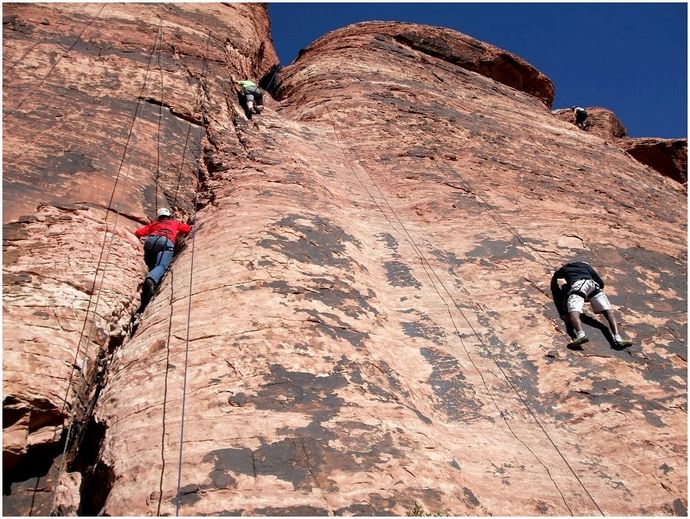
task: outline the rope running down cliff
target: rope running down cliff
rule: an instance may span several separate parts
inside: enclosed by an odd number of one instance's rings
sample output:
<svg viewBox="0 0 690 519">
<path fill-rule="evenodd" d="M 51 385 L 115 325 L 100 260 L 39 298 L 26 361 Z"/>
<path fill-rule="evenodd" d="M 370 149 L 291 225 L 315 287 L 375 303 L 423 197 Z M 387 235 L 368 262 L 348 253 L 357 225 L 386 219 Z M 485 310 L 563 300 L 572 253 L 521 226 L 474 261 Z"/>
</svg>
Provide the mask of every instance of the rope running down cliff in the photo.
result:
<svg viewBox="0 0 690 519">
<path fill-rule="evenodd" d="M 581 486 L 601 515 L 605 515 L 555 443 L 546 431 L 529 406 L 505 372 L 498 363 L 495 357 L 446 287 L 410 234 L 385 196 L 366 168 L 362 167 L 406 235 L 409 242 L 421 260 L 421 264 L 440 298 L 448 308 L 446 301 L 438 290 L 424 263 L 426 263 L 456 308 L 466 321 L 484 349 L 490 357 L 522 404 L 542 431 Z M 329 117 L 332 123 L 338 144 L 353 173 L 363 186 L 376 205 L 394 229 L 395 228 L 389 218 L 383 211 L 369 190 L 359 178 L 345 153 L 338 135 L 337 126 L 331 112 L 326 108 Z M 504 413 L 500 413 L 513 436 L 530 451 L 544 468 L 562 497 L 566 507 L 573 516 L 572 511 L 568 505 L 563 494 L 553 478 L 548 468 L 524 442 L 517 437 L 505 418 Z M 465 346 L 460 333 L 449 310 L 452 323 L 470 360 L 479 374 L 494 404 L 499 409 L 481 373 L 469 354 Z"/>
<path fill-rule="evenodd" d="M 6 78 L 9 73 L 31 53 L 33 49 L 45 43 L 47 38 L 43 38 L 42 40 L 38 41 L 32 45 L 30 47 L 25 53 L 16 60 L 5 70 L 3 70 L 3 74 Z M 61 22 L 56 25 L 54 32 L 53 30 L 49 37 L 57 37 L 59 33 L 58 29 L 66 24 L 64 23 L 65 22 Z M 89 4 L 83 3 L 79 8 L 74 14 L 75 17 L 80 14 L 85 8 Z"/>
<path fill-rule="evenodd" d="M 79 354 L 81 350 L 81 345 L 87 325 L 94 291 L 97 285 L 99 271 L 103 262 L 103 256 L 108 233 L 107 220 L 112 210 L 113 201 L 135 125 L 148 80 L 152 60 L 161 34 L 162 27 L 159 23 L 159 28 L 149 58 L 140 96 L 139 95 L 123 152 L 120 161 L 108 204 L 105 221 L 106 227 L 94 278 L 91 293 L 89 297 L 84 323 L 81 330 L 75 355 L 71 368 L 63 404 L 62 412 L 66 407 Z M 111 239 L 108 247 L 101 277 L 101 283 L 99 287 L 93 312 L 93 318 L 87 337 L 91 337 L 95 321 L 103 283 L 108 263 L 109 254 L 114 242 L 115 231 L 120 212 L 115 210 L 115 218 L 111 232 Z M 66 457 L 71 433 L 74 426 L 76 415 L 76 406 L 73 401 L 70 421 L 63 449 L 61 466 L 57 477 L 58 481 L 66 467 Z M 88 357 L 89 347 L 87 343 L 81 368 L 82 373 Z M 126 175 L 123 184 L 125 186 L 128 179 Z"/>
<path fill-rule="evenodd" d="M 565 497 L 553 478 L 548 468 L 528 445 L 517 436 L 506 419 L 504 413 L 499 406 L 487 384 L 483 374 L 472 358 L 465 344 L 461 334 L 455 322 L 450 306 L 439 290 L 425 263 L 434 274 L 437 280 L 443 287 L 445 292 L 450 295 L 433 268 L 408 232 L 380 190 L 379 192 L 393 214 L 396 218 L 406 234 L 406 239 L 420 259 L 420 263 L 435 291 L 445 306 L 456 334 L 460 339 L 460 343 L 468 358 L 478 374 L 489 397 L 506 424 L 513 437 L 526 448 L 546 471 L 548 476 L 561 496 L 563 501 L 571 516 L 574 515 L 567 502 Z M 350 160 L 346 155 L 338 134 L 337 126 L 329 110 L 327 109 L 328 115 L 331 120 L 338 145 L 352 172 L 394 231 L 396 227 L 357 174 Z M 363 167 L 373 185 L 378 187 L 367 170 Z M 455 305 L 465 319 L 469 323 L 463 311 Z M 478 333 L 472 328 L 475 335 Z"/>
<path fill-rule="evenodd" d="M 14 112 L 19 110 L 23 104 L 31 98 L 42 86 L 64 57 L 66 57 L 69 53 L 76 45 L 80 40 L 85 31 L 90 27 L 106 6 L 108 4 L 103 4 L 98 11 L 92 18 L 90 22 L 83 28 L 75 40 L 71 45 L 56 61 L 51 67 L 46 74 L 40 81 L 38 85 L 25 97 L 15 106 L 10 111 Z"/>
<path fill-rule="evenodd" d="M 531 251 L 532 255 L 538 262 L 540 257 L 546 264 L 546 270 L 549 275 L 554 271 L 554 267 L 550 261 L 532 246 L 528 244 L 518 231 L 499 214 L 495 213 L 492 206 L 482 198 L 466 179 L 452 167 L 450 169 L 455 176 L 463 183 L 468 191 L 473 194 L 476 198 L 488 211 L 491 217 L 496 221 L 505 225 L 514 237 L 527 249 Z M 487 352 L 491 355 L 492 359 L 524 406 L 543 432 L 585 492 L 602 516 L 606 516 L 604 513 L 579 477 L 556 444 L 544 428 L 531 409 L 500 366 L 495 360 L 493 356 L 481 338 L 477 335 Z M 414 130 L 412 126 L 409 126 L 418 137 L 422 143 L 424 138 Z M 471 324 L 467 321 L 475 334 L 477 334 Z M 470 295 L 466 288 L 463 287 L 466 293 Z M 457 303 L 453 301 L 457 308 Z M 440 169 L 438 171 L 442 173 Z"/>
<path fill-rule="evenodd" d="M 160 76 L 160 101 L 159 105 L 157 126 L 156 169 L 154 181 L 155 185 L 154 205 L 155 205 L 156 214 L 158 210 L 158 197 L 159 187 L 160 167 L 161 145 L 161 128 L 164 92 L 164 79 L 161 61 L 161 55 L 163 43 L 163 35 L 161 31 L 161 39 L 157 55 L 157 63 Z M 161 26 L 162 26 L 162 19 L 159 18 Z"/>
<path fill-rule="evenodd" d="M 555 268 L 551 261 L 539 251 L 529 244 L 519 232 L 516 228 L 495 211 L 493 206 L 484 200 L 485 196 L 477 191 L 464 176 L 462 176 L 453 166 L 448 165 L 448 168 L 457 179 L 461 181 L 469 193 L 473 194 L 481 206 L 485 208 L 494 221 L 505 226 L 509 231 L 520 243 L 524 247 L 529 250 L 534 258 L 545 267 L 546 272 L 550 275 L 554 272 Z M 424 142 L 425 138 L 415 127 L 410 125 L 407 128 L 411 130 L 418 138 L 420 142 Z M 418 96 L 413 92 L 409 93 L 419 102 Z M 440 173 L 444 173 L 440 168 L 436 168 Z M 445 159 L 440 159 L 445 162 Z"/>
<path fill-rule="evenodd" d="M 180 504 L 180 493 L 182 473 L 184 430 L 186 399 L 186 392 L 188 368 L 189 341 L 192 303 L 192 294 L 194 263 L 195 243 L 196 225 L 197 201 L 195 197 L 192 221 L 194 225 L 191 234 L 192 246 L 190 264 L 188 306 L 186 332 L 185 345 L 185 356 L 183 378 L 183 384 L 180 425 L 180 435 L 177 484 L 175 503 L 176 501 L 176 516 L 179 516 Z M 204 90 L 202 84 L 205 77 L 207 62 L 207 57 L 211 34 L 209 30 L 209 36 L 207 40 L 201 76 L 199 86 L 199 95 L 198 100 L 201 108 L 201 94 Z M 198 192 L 200 185 L 197 178 L 197 185 L 196 192 Z"/>
</svg>

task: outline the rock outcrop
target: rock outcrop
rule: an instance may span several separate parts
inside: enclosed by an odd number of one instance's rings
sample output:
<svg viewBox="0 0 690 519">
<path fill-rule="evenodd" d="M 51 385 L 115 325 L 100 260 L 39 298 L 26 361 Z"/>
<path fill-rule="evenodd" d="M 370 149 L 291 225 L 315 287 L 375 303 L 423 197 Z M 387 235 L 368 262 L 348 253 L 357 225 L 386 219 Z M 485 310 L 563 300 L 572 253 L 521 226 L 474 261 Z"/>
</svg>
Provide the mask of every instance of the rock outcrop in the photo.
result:
<svg viewBox="0 0 690 519">
<path fill-rule="evenodd" d="M 368 45 L 397 54 L 410 56 L 415 55 L 423 61 L 433 59 L 439 65 L 438 60 L 476 72 L 503 84 L 537 97 L 549 108 L 552 104 L 554 93 L 553 83 L 546 76 L 522 59 L 503 50 L 452 30 L 440 27 L 430 27 L 404 23 L 376 22 L 365 22 L 334 31 L 323 37 L 306 49 L 302 54 L 312 51 L 319 53 L 324 49 L 333 49 L 356 46 L 358 42 L 366 41 Z M 421 77 L 420 92 L 428 91 L 438 78 L 434 76 L 435 72 L 430 69 L 428 78 Z M 375 42 L 369 42 L 366 35 L 375 34 Z"/>
<path fill-rule="evenodd" d="M 264 8 L 256 4 L 176 6 L 180 19 L 164 7 L 116 4 L 113 19 L 102 18 L 101 47 L 114 47 L 141 22 L 152 45 L 160 25 L 165 42 L 179 31 L 185 52 L 164 46 L 160 61 L 182 68 L 201 85 L 199 111 L 190 100 L 190 85 L 170 79 L 165 98 L 171 114 L 191 114 L 198 159 L 188 165 L 186 191 L 175 204 L 170 164 L 157 178 L 148 171 L 157 162 L 158 134 L 180 164 L 187 126 L 176 119 L 152 118 L 131 161 L 133 183 L 145 197 L 124 189 L 114 213 L 106 210 L 117 168 L 100 168 L 67 206 L 38 184 L 5 218 L 5 410 L 17 409 L 5 455 L 14 464 L 4 502 L 27 514 L 21 498 L 57 492 L 53 507 L 74 510 L 74 486 L 80 484 L 82 514 L 133 515 L 405 515 L 419 505 L 429 512 L 459 515 L 667 515 L 687 513 L 686 196 L 682 185 L 655 173 L 606 140 L 558 119 L 550 111 L 549 81 L 518 58 L 445 29 L 378 22 L 354 25 L 322 37 L 275 78 L 264 114 L 247 122 L 227 82 L 236 75 L 261 76 L 274 65 Z M 636 342 L 628 351 L 613 350 L 595 318 L 586 328 L 592 340 L 581 353 L 565 350 L 566 336 L 548 292 L 551 272 L 572 257 L 591 261 L 604 276 L 624 332 Z M 137 284 L 143 272 L 140 248 L 129 234 L 159 203 L 171 203 L 180 215 L 196 213 L 195 229 L 130 339 L 127 318 L 138 300 Z M 4 26 L 7 63 L 23 49 L 14 33 L 58 14 L 70 20 L 78 7 L 12 6 L 14 29 Z M 132 113 L 147 63 L 142 59 L 109 70 L 133 83 L 124 94 L 116 85 L 101 97 L 123 96 Z M 25 114 L 6 119 L 6 137 L 28 147 L 24 132 L 39 122 Z M 41 469 L 24 470 L 36 444 L 46 446 Z M 6 181 L 21 177 L 18 162 L 6 148 Z M 71 413 L 77 417 L 64 464 L 60 455 Z M 224 27 L 222 35 L 200 29 L 210 15 Z M 80 69 L 65 69 L 60 84 L 76 81 Z M 108 138 L 101 119 L 94 122 L 95 140 Z M 113 244 L 108 261 L 98 257 L 105 242 Z M 110 123 L 124 141 L 127 122 Z M 85 65 L 98 58 L 72 49 Z M 206 42 L 224 42 L 213 58 Z M 49 156 L 40 140 L 31 156 Z"/>
<path fill-rule="evenodd" d="M 687 183 L 687 139 L 632 138 L 624 141 L 619 145 L 624 149 L 638 161 L 645 164 L 664 175 L 672 179 L 685 184 Z"/>
<path fill-rule="evenodd" d="M 683 184 L 687 183 L 687 139 L 632 138 L 628 137 L 626 129 L 618 118 L 612 111 L 597 107 L 587 107 L 588 117 L 583 130 L 593 134 L 617 146 L 626 151 L 635 159 L 665 176 Z M 573 109 L 559 109 L 552 112 L 560 119 L 575 124 Z"/>
</svg>

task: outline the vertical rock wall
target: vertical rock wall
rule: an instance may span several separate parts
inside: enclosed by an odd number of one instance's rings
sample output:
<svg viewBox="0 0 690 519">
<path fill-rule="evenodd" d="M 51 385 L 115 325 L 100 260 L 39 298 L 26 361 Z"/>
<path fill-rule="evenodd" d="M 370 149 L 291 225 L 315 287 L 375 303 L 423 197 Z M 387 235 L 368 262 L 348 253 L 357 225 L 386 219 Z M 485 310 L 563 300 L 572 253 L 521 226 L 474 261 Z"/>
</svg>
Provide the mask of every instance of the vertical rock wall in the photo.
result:
<svg viewBox="0 0 690 519">
<path fill-rule="evenodd" d="M 683 187 L 648 170 L 616 147 L 553 116 L 548 109 L 548 80 L 519 58 L 459 35 L 454 46 L 452 31 L 402 24 L 372 23 L 349 27 L 324 36 L 278 76 L 276 96 L 262 115 L 247 123 L 215 68 L 203 74 L 206 135 L 201 142 L 199 202 L 194 240 L 181 252 L 133 338 L 112 348 L 83 444 L 71 469 L 81 471 L 82 513 L 206 515 L 405 515 L 419 502 L 427 511 L 460 515 L 682 515 L 687 505 L 686 201 Z M 564 349 L 567 338 L 548 294 L 550 274 L 561 262 L 575 258 L 589 260 L 603 274 L 625 333 L 636 341 L 629 351 L 614 351 L 594 322 L 587 328 L 592 340 L 581 353 Z M 255 78 L 274 64 L 259 51 L 237 50 L 247 61 L 228 51 L 212 68 L 254 66 Z M 261 27 L 260 6 L 233 6 L 233 13 L 250 27 Z M 122 238 L 122 269 L 139 261 L 139 249 Z M 31 330 L 27 316 L 17 315 L 18 327 Z M 196 54 L 205 43 L 202 31 L 196 32 Z M 124 271 L 113 276 L 114 284 L 128 282 Z M 118 284 L 115 293 L 137 298 Z M 17 247 L 17 263 L 29 254 Z"/>
<path fill-rule="evenodd" d="M 130 317 L 139 302 L 138 285 L 144 273 L 141 245 L 130 232 L 147 221 L 160 206 L 172 207 L 183 220 L 193 212 L 199 174 L 206 119 L 231 107 L 209 106 L 205 91 L 210 88 L 233 98 L 232 79 L 260 76 L 276 63 L 264 5 L 178 4 L 8 4 L 3 7 L 4 154 L 3 159 L 4 254 L 3 457 L 6 512 L 48 514 L 55 485 L 69 417 L 75 412 L 79 425 L 71 430 L 72 445 L 98 428 L 87 426 L 110 355 L 129 333 Z"/>
</svg>

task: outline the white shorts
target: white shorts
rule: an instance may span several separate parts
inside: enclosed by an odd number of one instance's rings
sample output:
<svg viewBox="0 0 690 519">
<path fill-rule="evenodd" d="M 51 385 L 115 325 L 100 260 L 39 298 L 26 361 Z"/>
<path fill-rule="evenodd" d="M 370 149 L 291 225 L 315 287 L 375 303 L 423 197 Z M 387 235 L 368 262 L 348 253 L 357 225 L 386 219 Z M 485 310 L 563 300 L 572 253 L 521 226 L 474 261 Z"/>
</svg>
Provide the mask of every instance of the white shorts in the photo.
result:
<svg viewBox="0 0 690 519">
<path fill-rule="evenodd" d="M 587 299 L 590 303 L 594 312 L 598 314 L 612 309 L 610 302 L 605 293 L 601 291 L 593 297 L 589 297 L 590 294 L 600 287 L 592 279 L 583 279 L 575 282 L 570 290 L 570 294 L 567 300 L 567 308 L 568 312 L 582 312 L 585 300 L 580 294 L 573 294 L 573 292 L 581 292 L 587 295 Z"/>
</svg>

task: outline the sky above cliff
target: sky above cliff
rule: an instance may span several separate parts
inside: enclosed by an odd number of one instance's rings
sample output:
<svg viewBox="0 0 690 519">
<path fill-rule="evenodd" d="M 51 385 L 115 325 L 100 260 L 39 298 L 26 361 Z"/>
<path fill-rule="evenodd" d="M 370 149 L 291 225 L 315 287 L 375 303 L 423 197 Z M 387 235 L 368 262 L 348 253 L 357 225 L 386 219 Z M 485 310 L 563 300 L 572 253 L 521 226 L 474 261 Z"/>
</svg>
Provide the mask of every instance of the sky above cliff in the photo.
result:
<svg viewBox="0 0 690 519">
<path fill-rule="evenodd" d="M 297 56 L 298 52 L 327 32 L 352 23 L 373 20 L 402 21 L 448 27 L 511 52 L 523 58 L 554 81 L 556 93 L 552 108 L 566 108 L 574 105 L 603 107 L 614 111 L 632 137 L 687 137 L 687 3 L 608 4 L 592 3 L 568 4 L 464 3 L 270 3 L 269 8 L 273 37 L 282 65 L 290 64 Z"/>
</svg>

